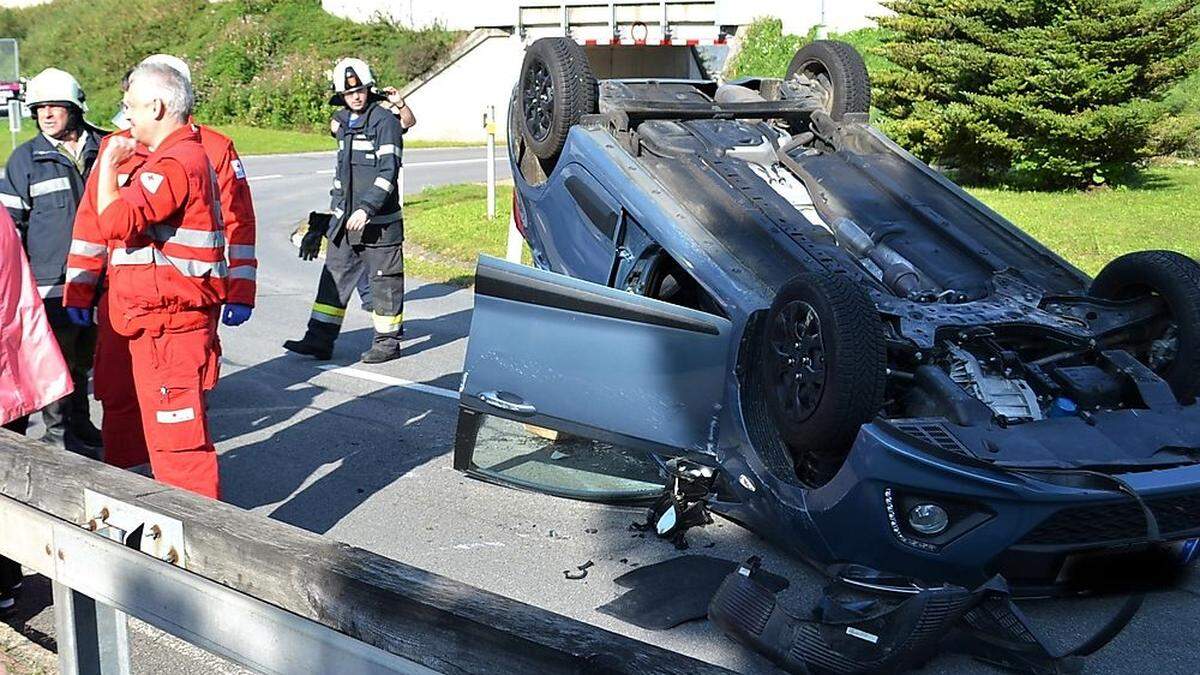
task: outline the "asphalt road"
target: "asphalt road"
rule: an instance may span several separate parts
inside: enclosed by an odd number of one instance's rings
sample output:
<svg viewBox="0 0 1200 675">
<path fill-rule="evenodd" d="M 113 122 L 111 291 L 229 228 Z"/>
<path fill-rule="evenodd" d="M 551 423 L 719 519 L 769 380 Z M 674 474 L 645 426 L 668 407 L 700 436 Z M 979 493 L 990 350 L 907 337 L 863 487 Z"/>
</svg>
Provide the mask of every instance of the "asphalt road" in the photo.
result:
<svg viewBox="0 0 1200 675">
<path fill-rule="evenodd" d="M 643 517 L 640 509 L 609 507 L 515 491 L 465 478 L 451 468 L 450 455 L 456 419 L 456 396 L 472 308 L 471 292 L 411 279 L 406 302 L 406 354 L 401 360 L 375 367 L 356 362 L 370 340 L 369 317 L 353 302 L 332 363 L 323 365 L 285 352 L 280 343 L 303 334 L 320 266 L 298 260 L 287 236 L 310 209 L 325 208 L 333 158 L 330 154 L 246 158 L 259 219 L 259 304 L 249 324 L 222 330 L 224 353 L 223 379 L 212 397 L 211 425 L 218 442 L 225 497 L 233 504 L 486 589 L 743 672 L 771 672 L 771 665 L 729 640 L 706 622 L 694 622 L 666 632 L 648 632 L 594 611 L 620 594 L 612 579 L 630 569 L 680 555 L 670 544 L 629 532 L 628 524 Z M 1193 575 L 1178 589 L 1151 595 L 1131 627 L 1088 662 L 1087 673 L 1188 673 L 1197 671 L 1196 644 L 1200 643 L 1200 581 Z M 792 580 L 782 598 L 797 614 L 806 614 L 819 597 L 821 577 L 734 524 L 720 521 L 689 535 L 693 552 L 735 560 L 761 555 L 765 568 Z M 406 155 L 406 193 L 431 184 L 483 180 L 485 166 L 480 149 L 409 151 Z M 1023 607 L 1056 639 L 1068 645 L 1105 619 L 1115 599 L 1028 602 Z M 229 667 L 191 652 L 161 648 L 171 641 L 135 630 L 142 659 L 134 666 L 140 673 L 228 672 Z M 940 656 L 923 670 L 932 673 L 996 673 L 961 656 Z M 585 580 L 567 580 L 562 571 L 593 561 Z M 507 163 L 500 161 L 499 175 L 507 176 Z"/>
</svg>

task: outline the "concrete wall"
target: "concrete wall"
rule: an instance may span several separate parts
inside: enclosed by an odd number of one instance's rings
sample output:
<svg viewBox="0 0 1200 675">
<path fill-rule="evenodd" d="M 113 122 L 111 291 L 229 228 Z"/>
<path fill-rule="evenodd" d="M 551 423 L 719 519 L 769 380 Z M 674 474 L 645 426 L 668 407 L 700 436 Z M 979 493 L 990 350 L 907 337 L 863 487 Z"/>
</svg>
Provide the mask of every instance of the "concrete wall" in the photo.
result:
<svg viewBox="0 0 1200 675">
<path fill-rule="evenodd" d="M 484 143 L 485 138 L 481 117 L 488 105 L 495 106 L 498 135 L 504 137 L 507 121 L 507 104 L 518 75 L 525 45 L 518 37 L 506 35 L 485 38 L 427 81 L 408 88 L 406 99 L 417 118 L 417 124 L 406 135 L 406 139 L 468 141 Z"/>
</svg>

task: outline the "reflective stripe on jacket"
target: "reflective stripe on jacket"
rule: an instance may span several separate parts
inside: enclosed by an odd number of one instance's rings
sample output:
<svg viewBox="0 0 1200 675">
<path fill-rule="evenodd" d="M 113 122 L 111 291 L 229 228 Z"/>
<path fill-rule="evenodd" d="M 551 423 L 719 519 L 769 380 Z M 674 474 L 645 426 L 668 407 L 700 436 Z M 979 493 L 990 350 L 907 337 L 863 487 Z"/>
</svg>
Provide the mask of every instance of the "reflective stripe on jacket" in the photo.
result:
<svg viewBox="0 0 1200 675">
<path fill-rule="evenodd" d="M 256 239 L 256 220 L 249 186 L 245 169 L 231 139 L 205 126 L 197 125 L 200 131 L 201 142 L 217 176 L 222 216 L 225 228 L 229 274 L 227 302 L 251 306 L 255 305 L 257 261 L 255 251 Z"/>
<path fill-rule="evenodd" d="M 72 241 L 72 229 L 78 203 L 83 193 L 87 174 L 96 159 L 101 131 L 87 126 L 88 132 L 81 153 L 84 171 L 82 176 L 74 162 L 58 150 L 42 133 L 15 149 L 6 166 L 4 178 L 0 183 L 0 199 L 21 234 L 31 267 L 43 298 L 62 296 Z"/>
<path fill-rule="evenodd" d="M 120 197 L 99 216 L 99 233 L 108 243 L 108 312 L 115 330 L 128 336 L 139 330 L 175 330 L 201 325 L 208 320 L 208 310 L 225 302 L 228 274 L 223 226 L 217 192 L 217 179 L 200 142 L 200 131 L 187 125 L 169 135 L 129 178 L 127 186 L 120 188 Z"/>
<path fill-rule="evenodd" d="M 251 195 L 244 168 L 231 139 L 207 127 L 196 124 L 205 153 L 216 172 L 220 193 L 221 213 L 225 226 L 229 278 L 226 296 L 227 302 L 254 306 L 256 293 L 256 222 Z M 69 272 L 64 299 L 65 306 L 90 307 L 97 301 L 96 285 L 106 265 L 107 244 L 100 235 L 97 225 L 95 176 L 91 176 L 75 221 L 69 266 L 76 276 L 72 279 Z M 147 157 L 145 150 L 139 146 L 140 152 L 124 162 L 118 170 L 118 177 L 123 186 Z M 129 137 L 128 130 L 112 134 Z"/>
<path fill-rule="evenodd" d="M 335 232 L 343 227 L 346 219 L 358 209 L 365 211 L 369 218 L 367 227 L 363 231 L 347 233 L 349 243 L 380 246 L 399 244 L 404 239 L 399 184 L 402 170 L 403 130 L 399 120 L 376 102 L 371 102 L 352 126 L 349 109 L 343 109 L 334 115 L 338 125 L 338 144 L 337 165 L 331 197 L 331 210 L 336 222 L 330 229 Z"/>
</svg>

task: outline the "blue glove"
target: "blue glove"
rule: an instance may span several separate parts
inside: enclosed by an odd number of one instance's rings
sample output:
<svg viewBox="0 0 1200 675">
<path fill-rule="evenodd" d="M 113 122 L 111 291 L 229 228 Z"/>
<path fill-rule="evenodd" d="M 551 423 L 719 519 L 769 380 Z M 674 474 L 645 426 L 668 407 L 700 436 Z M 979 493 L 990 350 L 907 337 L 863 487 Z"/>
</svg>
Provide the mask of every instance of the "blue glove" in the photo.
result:
<svg viewBox="0 0 1200 675">
<path fill-rule="evenodd" d="M 241 304 L 227 304 L 225 308 L 223 316 L 223 324 L 231 326 L 237 326 L 245 322 L 251 317 L 252 307 Z"/>
<path fill-rule="evenodd" d="M 89 308 L 66 307 L 66 311 L 68 319 L 72 324 L 85 327 L 93 325 L 93 310 Z"/>
</svg>

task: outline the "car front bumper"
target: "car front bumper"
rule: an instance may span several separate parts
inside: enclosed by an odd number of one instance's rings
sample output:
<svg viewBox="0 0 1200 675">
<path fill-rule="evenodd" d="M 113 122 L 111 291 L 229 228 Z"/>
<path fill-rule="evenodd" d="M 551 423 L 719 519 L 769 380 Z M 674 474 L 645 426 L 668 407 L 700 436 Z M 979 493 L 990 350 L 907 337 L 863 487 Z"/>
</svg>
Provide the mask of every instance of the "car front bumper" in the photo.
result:
<svg viewBox="0 0 1200 675">
<path fill-rule="evenodd" d="M 1055 584 L 1066 560 L 1079 554 L 1144 548 L 1148 543 L 1146 518 L 1136 500 L 1094 479 L 1080 481 L 1077 476 L 1022 473 L 957 461 L 943 453 L 932 454 L 881 424 L 866 424 L 840 472 L 827 484 L 814 490 L 767 478 L 764 487 L 749 492 L 729 481 L 737 503 L 717 504 L 714 509 L 741 522 L 771 540 L 821 565 L 852 563 L 924 580 L 974 586 L 1001 572 L 1014 586 L 1043 587 Z M 1116 475 L 1136 491 L 1155 514 L 1164 542 L 1200 536 L 1200 464 Z M 908 523 L 909 510 L 919 503 L 935 503 L 950 513 L 948 528 L 937 536 L 920 535 Z M 735 476 L 750 469 L 740 462 L 724 462 L 724 468 Z"/>
</svg>

